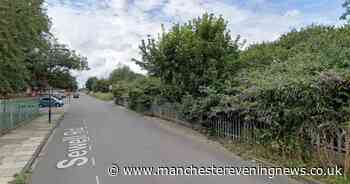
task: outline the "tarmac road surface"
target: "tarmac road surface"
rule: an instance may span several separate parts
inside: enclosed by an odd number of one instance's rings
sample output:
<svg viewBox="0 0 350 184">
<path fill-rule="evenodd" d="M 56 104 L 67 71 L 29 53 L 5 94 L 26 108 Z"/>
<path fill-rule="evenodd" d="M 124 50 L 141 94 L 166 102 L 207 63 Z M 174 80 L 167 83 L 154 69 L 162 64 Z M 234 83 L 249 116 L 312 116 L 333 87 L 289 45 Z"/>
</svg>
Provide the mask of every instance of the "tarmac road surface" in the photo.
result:
<svg viewBox="0 0 350 184">
<path fill-rule="evenodd" d="M 275 177 L 271 179 L 267 176 L 219 176 L 222 171 L 214 169 L 213 163 L 217 167 L 253 167 L 253 163 L 243 161 L 225 151 L 203 141 L 198 140 L 177 131 L 162 127 L 160 124 L 151 119 L 117 106 L 110 102 L 103 102 L 86 95 L 81 95 L 80 99 L 74 99 L 62 122 L 50 139 L 33 171 L 32 184 L 159 184 L 241 184 L 291 184 L 298 183 L 285 177 Z M 139 176 L 125 176 L 125 167 L 143 167 L 153 167 L 152 174 Z M 174 176 L 176 171 L 180 173 L 186 171 L 188 175 L 195 174 L 202 166 L 211 176 Z M 159 176 L 158 167 L 163 167 L 162 171 L 167 172 L 167 176 Z M 119 165 L 113 167 L 113 163 Z M 216 174 L 211 174 L 215 170 Z M 116 176 L 110 175 L 119 174 Z"/>
</svg>

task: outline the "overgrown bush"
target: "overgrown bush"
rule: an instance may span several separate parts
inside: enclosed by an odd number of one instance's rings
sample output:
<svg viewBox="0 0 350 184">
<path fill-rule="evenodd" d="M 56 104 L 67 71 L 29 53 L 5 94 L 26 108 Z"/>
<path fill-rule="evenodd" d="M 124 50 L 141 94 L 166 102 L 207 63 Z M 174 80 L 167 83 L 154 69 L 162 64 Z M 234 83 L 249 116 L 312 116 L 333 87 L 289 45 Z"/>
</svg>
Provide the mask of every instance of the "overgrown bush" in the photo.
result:
<svg viewBox="0 0 350 184">
<path fill-rule="evenodd" d="M 113 84 L 113 88 L 112 92 L 114 97 L 117 98 L 127 97 L 128 95 L 129 90 L 130 86 L 131 85 L 127 83 L 129 82 L 124 81 L 120 81 L 118 82 Z"/>
<path fill-rule="evenodd" d="M 128 94 L 129 100 L 128 102 L 129 108 L 138 111 L 142 112 L 146 111 L 150 109 L 152 104 L 156 98 L 160 96 L 161 92 L 161 84 L 159 79 L 155 78 L 148 77 L 146 78 L 139 79 L 133 82 L 130 86 Z"/>
<path fill-rule="evenodd" d="M 232 102 L 245 109 L 246 118 L 250 118 L 267 124 L 270 128 L 263 137 L 272 145 L 287 156 L 292 157 L 300 155 L 307 156 L 305 146 L 310 146 L 310 138 L 307 131 L 314 130 L 319 132 L 336 129 L 347 123 L 350 117 L 350 57 L 349 53 L 350 49 L 350 30 L 347 26 L 340 28 L 317 26 L 312 26 L 298 31 L 293 31 L 281 37 L 278 41 L 271 43 L 266 43 L 250 47 L 242 53 L 239 62 L 241 67 L 235 75 L 234 79 L 238 84 L 236 88 L 238 92 Z"/>
<path fill-rule="evenodd" d="M 212 113 L 214 111 L 213 107 L 217 107 L 220 103 L 222 96 L 219 92 L 212 88 L 203 88 L 200 90 L 202 94 L 202 97 L 195 97 L 189 94 L 185 95 L 182 99 L 181 104 L 181 112 L 183 115 L 183 117 L 187 120 L 191 122 L 199 122 L 199 121 L 203 123 Z"/>
<path fill-rule="evenodd" d="M 310 135 L 308 131 L 311 130 L 318 132 L 324 131 L 328 129 L 333 130 L 340 127 L 349 120 L 350 108 L 349 104 L 350 86 L 349 80 L 332 80 L 334 76 L 325 79 L 321 79 L 314 84 L 308 85 L 297 83 L 270 89 L 262 89 L 258 91 L 256 96 L 253 96 L 253 100 L 251 104 L 247 105 L 247 109 L 250 109 L 248 115 L 269 125 L 269 135 L 264 137 L 268 142 L 278 146 L 279 150 L 287 154 L 296 155 L 297 152 L 301 153 L 311 149 L 304 149 L 311 142 L 300 142 L 311 139 Z"/>
<path fill-rule="evenodd" d="M 313 143 L 315 136 L 310 133 L 319 133 L 332 132 L 345 125 L 349 125 L 350 113 L 350 26 L 346 25 L 342 27 L 322 26 L 313 25 L 299 30 L 294 30 L 282 36 L 276 41 L 252 45 L 243 50 L 239 49 L 239 35 L 235 41 L 230 36 L 226 21 L 221 17 L 217 17 L 213 15 L 206 14 L 183 25 L 176 24 L 167 32 L 163 32 L 157 40 L 150 38 L 142 43 L 140 47 L 143 60 L 135 62 L 146 70 L 150 76 L 141 77 L 135 80 L 130 77 L 119 77 L 130 75 L 130 71 L 126 69 L 114 73 L 114 96 L 120 98 L 125 96 L 129 97 L 129 108 L 143 112 L 148 111 L 154 103 L 159 105 L 167 104 L 171 107 L 176 107 L 181 117 L 190 122 L 200 122 L 207 126 L 207 120 L 214 116 L 219 116 L 229 112 L 238 113 L 239 119 L 258 122 L 264 126 L 254 134 L 258 136 L 257 144 L 276 153 L 299 163 L 310 160 Z M 119 78 L 130 78 L 120 82 Z M 320 140 L 326 142 L 331 140 Z"/>
<path fill-rule="evenodd" d="M 188 41 L 185 33 L 192 34 L 187 28 L 191 27 L 201 32 L 206 29 L 195 27 L 202 24 L 210 27 L 211 21 L 224 23 L 220 20 L 206 15 L 201 19 L 193 21 L 199 23 L 194 26 L 190 25 L 181 26 L 177 25 L 168 33 L 164 33 L 162 39 L 158 41 L 150 40 L 148 44 L 141 47 L 144 55 L 142 66 L 156 76 L 160 76 L 162 83 L 158 83 L 157 90 L 153 96 L 145 94 L 145 85 L 131 89 L 129 93 L 131 100 L 130 107 L 137 110 L 137 104 L 142 104 L 142 109 L 147 109 L 152 104 L 152 100 L 160 96 L 174 103 L 180 103 L 180 109 L 184 118 L 192 122 L 204 121 L 217 113 L 239 110 L 245 119 L 263 122 L 271 128 L 262 135 L 260 142 L 269 143 L 275 148 L 287 156 L 293 156 L 295 152 L 302 153 L 306 146 L 310 146 L 310 138 L 307 130 L 313 130 L 320 131 L 339 127 L 349 120 L 349 110 L 350 42 L 350 28 L 346 26 L 339 28 L 327 26 L 311 26 L 298 30 L 294 30 L 282 36 L 279 40 L 269 43 L 256 44 L 239 53 L 239 58 L 224 56 L 220 56 L 223 60 L 210 61 L 215 62 L 224 62 L 227 69 L 208 67 L 204 70 L 212 70 L 218 72 L 231 72 L 230 75 L 214 76 L 209 83 L 199 83 L 195 82 L 212 76 L 195 73 L 192 77 L 185 77 L 196 71 L 194 67 L 177 68 L 182 62 L 191 60 L 190 54 L 188 59 L 181 57 L 187 55 L 180 50 L 166 52 L 166 48 L 180 48 L 184 46 L 179 43 L 193 43 Z M 206 49 L 193 44 L 191 49 L 198 49 L 198 53 L 206 53 Z M 199 37 L 193 36 L 191 41 L 205 41 L 201 34 Z M 209 52 L 210 57 L 216 58 L 214 53 Z M 225 30 L 225 23 L 223 26 L 221 31 Z M 307 159 L 305 153 L 302 159 Z M 173 47 L 166 47 L 168 43 Z M 227 58 L 232 59 L 228 63 Z M 187 75 L 181 75 L 183 71 Z M 234 49 L 230 51 L 237 53 Z"/>
<path fill-rule="evenodd" d="M 302 160 L 308 160 L 310 155 L 306 150 L 311 150 L 312 142 L 311 131 L 320 132 L 334 131 L 345 124 L 349 124 L 350 114 L 350 36 L 350 28 L 346 26 L 338 28 L 323 26 L 310 26 L 299 31 L 295 30 L 283 36 L 275 42 L 253 45 L 241 53 L 239 59 L 231 62 L 231 66 L 237 67 L 232 70 L 231 77 L 221 80 L 219 84 L 200 87 L 195 96 L 184 91 L 180 102 L 181 112 L 186 119 L 191 122 L 204 121 L 212 115 L 239 110 L 241 116 L 250 121 L 263 122 L 269 129 L 262 132 L 259 142 L 266 144 L 287 157 Z"/>
</svg>

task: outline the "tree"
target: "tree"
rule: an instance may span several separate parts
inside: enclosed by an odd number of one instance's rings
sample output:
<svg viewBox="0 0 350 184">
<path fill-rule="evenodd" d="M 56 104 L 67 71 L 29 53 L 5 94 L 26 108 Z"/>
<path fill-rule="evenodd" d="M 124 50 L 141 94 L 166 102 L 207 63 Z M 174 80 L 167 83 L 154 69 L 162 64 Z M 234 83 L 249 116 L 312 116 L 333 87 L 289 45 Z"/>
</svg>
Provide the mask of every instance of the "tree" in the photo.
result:
<svg viewBox="0 0 350 184">
<path fill-rule="evenodd" d="M 105 79 L 99 79 L 95 77 L 90 77 L 86 82 L 86 88 L 90 91 L 97 92 L 101 92 L 106 93 L 110 91 L 109 87 L 111 83 L 110 82 L 109 80 Z"/>
<path fill-rule="evenodd" d="M 89 69 L 88 65 L 87 58 L 82 56 L 78 54 L 73 50 L 68 49 L 67 46 L 57 43 L 57 41 L 52 41 L 50 44 L 50 48 L 48 53 L 47 55 L 46 66 L 47 70 L 43 72 L 46 72 L 50 74 L 49 79 L 48 81 L 50 86 L 55 87 L 56 87 L 57 82 L 56 82 L 50 79 L 55 78 L 61 80 L 62 82 L 67 81 L 69 85 L 68 84 L 69 89 L 73 89 L 72 88 L 75 84 L 74 85 L 75 78 L 71 76 L 70 71 L 73 70 L 80 71 Z"/>
<path fill-rule="evenodd" d="M 93 88 L 96 84 L 98 80 L 97 77 L 89 77 L 91 78 L 87 78 L 89 79 L 87 80 L 85 85 L 86 87 L 89 91 L 93 91 Z"/>
<path fill-rule="evenodd" d="M 66 89 L 70 91 L 75 91 L 78 87 L 78 85 L 75 77 L 74 77 L 68 72 L 56 72 L 58 73 L 53 73 L 52 77 L 50 79 L 50 83 L 54 84 L 52 87 L 60 89 Z"/>
<path fill-rule="evenodd" d="M 348 20 L 348 16 L 350 15 L 350 0 L 345 0 L 345 1 L 342 6 L 344 7 L 342 8 L 345 8 L 346 12 L 345 10 L 345 14 L 344 12 L 343 15 L 339 18 L 342 20 Z"/>
<path fill-rule="evenodd" d="M 101 92 L 106 93 L 110 91 L 109 87 L 110 85 L 110 84 L 109 80 L 105 79 L 99 79 L 101 80 L 97 80 L 95 84 L 94 86 L 93 84 L 93 91 L 96 92 Z"/>
<path fill-rule="evenodd" d="M 0 77 L 1 81 L 0 83 L 1 87 L 0 91 L 1 95 L 5 95 L 9 93 L 20 92 L 26 87 L 26 81 L 29 79 L 27 70 L 24 61 L 29 53 L 30 53 L 36 48 L 41 47 L 42 43 L 45 42 L 43 35 L 47 35 L 49 32 L 49 20 L 45 12 L 42 7 L 44 0 L 30 0 L 26 1 L 18 0 L 4 0 L 0 2 L 0 24 L 3 26 L 0 26 Z"/>
<path fill-rule="evenodd" d="M 225 79 L 228 72 L 228 63 L 237 58 L 239 53 L 238 46 L 239 37 L 233 41 L 227 28 L 227 22 L 221 17 L 216 17 L 212 14 L 205 14 L 201 17 L 193 20 L 183 25 L 177 24 L 173 26 L 169 32 L 163 32 L 162 36 L 157 40 L 149 37 L 147 41 L 143 40 L 140 48 L 142 56 L 142 61 L 134 60 L 136 63 L 148 72 L 151 76 L 160 77 L 163 83 L 175 86 L 181 90 L 182 94 L 188 93 L 197 96 L 201 95 L 199 88 L 217 84 L 220 81 Z"/>
<path fill-rule="evenodd" d="M 39 51 L 32 54 L 26 60 L 27 64 L 27 68 L 30 73 L 30 80 L 27 82 L 30 86 L 39 88 L 40 89 L 49 86 L 56 88 L 61 88 L 60 79 L 63 83 L 68 79 L 73 79 L 70 73 L 71 70 L 85 70 L 89 69 L 86 58 L 79 55 L 73 50 L 68 49 L 67 46 L 58 43 L 56 39 L 52 38 L 47 40 L 46 47 L 42 50 L 39 49 Z"/>
<path fill-rule="evenodd" d="M 65 46 L 58 43 L 50 33 L 50 22 L 43 5 L 44 0 L 2 0 L 0 3 L 0 79 L 0 96 L 5 96 L 11 93 L 23 92 L 26 87 L 34 87 L 43 88 L 49 85 L 55 87 L 56 82 L 50 82 L 50 78 L 57 78 L 61 76 L 68 77 L 70 70 L 84 70 L 88 69 L 87 64 L 87 60 Z M 51 74 L 56 75 L 58 76 L 51 76 Z M 69 78 L 73 79 L 71 75 Z"/>
<path fill-rule="evenodd" d="M 122 66 L 112 71 L 112 72 L 109 77 L 110 82 L 113 84 L 117 83 L 121 81 L 126 81 L 130 82 L 136 79 L 141 77 L 142 75 L 134 72 L 127 66 Z"/>
</svg>

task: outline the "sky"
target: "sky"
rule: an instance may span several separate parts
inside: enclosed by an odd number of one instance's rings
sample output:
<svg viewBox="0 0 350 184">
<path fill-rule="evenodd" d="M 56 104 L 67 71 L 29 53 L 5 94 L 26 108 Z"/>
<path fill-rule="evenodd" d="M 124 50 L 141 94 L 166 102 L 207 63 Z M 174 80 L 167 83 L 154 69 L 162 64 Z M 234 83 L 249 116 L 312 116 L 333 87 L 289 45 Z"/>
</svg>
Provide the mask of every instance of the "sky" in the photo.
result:
<svg viewBox="0 0 350 184">
<path fill-rule="evenodd" d="M 222 16 L 229 22 L 228 26 L 233 37 L 240 35 L 249 44 L 275 40 L 281 35 L 295 28 L 300 28 L 312 24 L 339 25 L 344 24 L 338 19 L 344 11 L 341 6 L 344 0 L 46 0 L 47 12 L 52 21 L 52 32 L 60 42 L 67 45 L 87 58 L 91 69 L 85 72 L 73 72 L 82 86 L 89 77 L 95 76 L 102 78 L 107 78 L 112 70 L 122 65 L 127 65 L 137 73 L 146 73 L 130 60 L 133 58 L 140 59 L 139 47 L 142 39 L 144 39 L 149 35 L 156 37 L 161 31 L 162 24 L 168 29 L 175 23 L 184 23 L 205 13 L 214 13 Z"/>
</svg>

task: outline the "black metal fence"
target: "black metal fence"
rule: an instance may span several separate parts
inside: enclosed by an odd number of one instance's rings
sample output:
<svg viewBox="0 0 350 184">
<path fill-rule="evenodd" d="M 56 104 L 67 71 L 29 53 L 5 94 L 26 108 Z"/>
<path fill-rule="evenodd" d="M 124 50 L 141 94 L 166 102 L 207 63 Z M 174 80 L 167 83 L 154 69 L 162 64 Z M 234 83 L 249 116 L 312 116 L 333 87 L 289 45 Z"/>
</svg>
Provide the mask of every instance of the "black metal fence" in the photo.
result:
<svg viewBox="0 0 350 184">
<path fill-rule="evenodd" d="M 12 129 L 16 127 L 21 123 L 23 122 L 27 122 L 37 116 L 39 112 L 39 99 L 35 97 L 36 98 L 29 98 L 7 99 L 0 99 L 0 135 L 2 131 Z"/>
<path fill-rule="evenodd" d="M 179 123 L 188 126 L 192 126 L 196 124 L 203 125 L 213 136 L 230 139 L 241 143 L 258 144 L 264 143 L 264 134 L 270 131 L 271 127 L 267 123 L 251 120 L 247 120 L 241 116 L 239 112 L 228 112 L 219 114 L 205 119 L 204 122 L 188 122 L 182 113 L 175 104 L 168 103 L 158 104 L 154 103 L 146 112 L 148 114 Z M 311 147 L 306 151 L 314 152 L 316 157 L 318 153 L 323 155 L 323 159 L 328 159 L 324 162 L 332 163 L 350 168 L 350 129 L 346 128 L 334 128 L 332 129 L 310 129 L 303 131 L 308 135 L 304 137 L 310 138 L 309 143 L 310 141 Z M 128 107 L 128 98 L 123 98 L 116 101 L 117 104 Z"/>
</svg>

